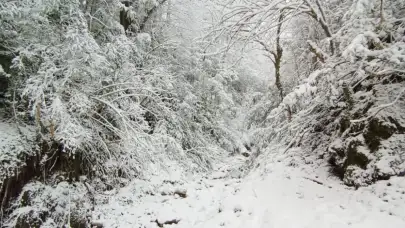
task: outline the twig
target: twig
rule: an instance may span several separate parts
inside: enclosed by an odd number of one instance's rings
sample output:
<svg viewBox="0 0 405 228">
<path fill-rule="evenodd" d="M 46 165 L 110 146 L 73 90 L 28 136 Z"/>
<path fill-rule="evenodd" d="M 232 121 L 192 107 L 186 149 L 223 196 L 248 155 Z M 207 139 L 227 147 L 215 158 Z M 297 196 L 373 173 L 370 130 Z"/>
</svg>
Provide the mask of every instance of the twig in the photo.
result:
<svg viewBox="0 0 405 228">
<path fill-rule="evenodd" d="M 305 177 L 303 177 L 306 179 L 314 182 L 320 185 L 326 185 L 322 182 L 311 178 Z"/>
</svg>

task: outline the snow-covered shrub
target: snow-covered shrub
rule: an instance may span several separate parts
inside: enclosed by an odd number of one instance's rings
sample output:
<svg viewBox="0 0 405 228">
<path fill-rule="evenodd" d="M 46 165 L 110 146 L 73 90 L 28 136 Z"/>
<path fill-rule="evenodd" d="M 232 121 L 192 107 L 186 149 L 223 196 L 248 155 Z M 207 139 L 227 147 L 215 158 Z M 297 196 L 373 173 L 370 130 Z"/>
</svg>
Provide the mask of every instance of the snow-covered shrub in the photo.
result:
<svg viewBox="0 0 405 228">
<path fill-rule="evenodd" d="M 256 119 L 256 127 L 252 129 L 252 138 L 256 147 L 265 148 L 270 144 L 282 142 L 287 148 L 302 146 L 307 152 L 304 156 L 310 155 L 316 158 L 323 158 L 331 164 L 333 172 L 342 178 L 346 184 L 360 186 L 382 179 L 386 179 L 393 175 L 402 175 L 405 161 L 399 145 L 403 144 L 404 124 L 404 117 L 401 110 L 404 110 L 404 87 L 405 51 L 404 34 L 405 26 L 402 20 L 403 13 L 400 9 L 404 7 L 404 3 L 400 1 L 348 1 L 344 3 L 332 2 L 323 4 L 324 10 L 335 9 L 328 24 L 333 32 L 332 38 L 320 37 L 310 39 L 309 45 L 317 61 L 313 70 L 304 81 L 284 97 L 282 101 L 273 108 L 271 104 L 278 99 L 271 95 L 258 106 L 253 106 L 255 110 L 262 110 L 267 119 Z M 334 41 L 334 54 L 329 50 L 330 40 Z M 288 74 L 285 78 L 289 84 Z"/>
<path fill-rule="evenodd" d="M 33 182 L 26 185 L 12 207 L 13 211 L 10 216 L 9 220 L 4 223 L 4 227 L 66 227 L 85 227 L 88 222 L 94 202 L 91 202 L 87 187 L 81 183 L 70 184 L 66 182 L 60 182 L 54 186 L 50 186 L 39 182 Z"/>
<path fill-rule="evenodd" d="M 60 173 L 70 182 L 69 186 L 77 184 L 79 176 L 86 175 L 99 181 L 100 191 L 126 183 L 130 179 L 172 169 L 199 170 L 208 170 L 214 161 L 231 152 L 238 151 L 241 146 L 238 132 L 231 123 L 239 106 L 234 100 L 241 99 L 242 87 L 236 89 L 234 82 L 238 80 L 238 72 L 227 70 L 227 66 L 216 58 L 197 58 L 203 51 L 194 44 L 165 46 L 162 42 L 167 38 L 152 28 L 124 32 L 118 20 L 123 4 L 115 0 L 83 2 L 76 0 L 13 1 L 9 0 L 0 3 L 0 48 L 7 47 L 7 55 L 11 56 L 4 71 L 11 80 L 13 98 L 12 107 L 16 108 L 15 123 L 28 125 L 36 130 L 35 147 L 31 152 L 34 156 L 33 172 L 29 179 L 48 180 L 53 173 Z M 36 201 L 20 210 L 15 207 L 11 208 L 10 224 L 16 224 L 22 218 L 28 217 L 57 227 L 66 222 L 65 216 L 49 211 L 51 203 Z M 41 196 L 66 183 L 62 182 L 50 186 L 38 183 L 33 185 L 42 187 L 32 188 L 32 194 Z M 133 1 L 146 6 L 124 10 L 149 11 L 158 5 L 156 1 Z M 149 16 L 158 17 L 156 12 L 144 12 L 136 15 L 140 17 Z M 16 167 L 22 170 L 29 162 L 28 158 Z M 20 205 L 25 189 L 14 205 Z M 146 18 L 131 18 L 143 22 Z M 42 221 L 44 216 L 53 220 Z M 23 179 L 21 186 L 30 180 Z M 7 178 L 16 174 L 6 174 Z"/>
</svg>

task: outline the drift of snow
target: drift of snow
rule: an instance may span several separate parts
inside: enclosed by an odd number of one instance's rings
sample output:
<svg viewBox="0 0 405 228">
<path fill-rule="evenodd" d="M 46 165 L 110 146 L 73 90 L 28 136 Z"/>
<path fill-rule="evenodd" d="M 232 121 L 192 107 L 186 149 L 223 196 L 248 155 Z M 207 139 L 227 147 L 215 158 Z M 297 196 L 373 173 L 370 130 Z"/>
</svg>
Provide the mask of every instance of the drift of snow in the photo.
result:
<svg viewBox="0 0 405 228">
<path fill-rule="evenodd" d="M 127 187 L 98 196 L 98 204 L 93 215 L 94 222 L 101 223 L 106 227 L 143 227 L 147 228 L 162 227 L 206 228 L 221 227 L 283 228 L 346 227 L 368 228 L 379 227 L 405 227 L 405 212 L 402 207 L 405 203 L 405 182 L 403 178 L 395 177 L 388 181 L 381 181 L 374 185 L 356 190 L 343 185 L 340 181 L 326 176 L 326 166 L 312 169 L 298 163 L 292 167 L 292 155 L 278 155 L 267 159 L 267 163 L 243 179 L 229 177 L 228 173 L 223 168 L 206 177 L 179 178 L 163 179 L 156 176 L 148 181 L 136 180 Z M 177 189 L 183 189 L 186 194 L 181 197 L 175 193 Z M 298 149 L 294 148 L 297 153 Z"/>
</svg>

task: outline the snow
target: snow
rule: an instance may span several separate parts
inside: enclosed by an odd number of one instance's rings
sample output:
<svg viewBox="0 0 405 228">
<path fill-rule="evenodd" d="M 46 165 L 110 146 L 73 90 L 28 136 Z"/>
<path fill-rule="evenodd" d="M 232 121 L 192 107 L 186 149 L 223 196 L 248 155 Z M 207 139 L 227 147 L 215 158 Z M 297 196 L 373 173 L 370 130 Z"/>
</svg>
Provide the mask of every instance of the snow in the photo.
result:
<svg viewBox="0 0 405 228">
<path fill-rule="evenodd" d="M 35 224 L 35 221 L 40 221 L 44 222 L 40 227 L 64 227 L 65 221 L 71 214 L 75 214 L 75 219 L 80 220 L 84 220 L 91 207 L 91 201 L 87 195 L 88 194 L 87 189 L 82 183 L 69 184 L 68 182 L 64 181 L 52 186 L 50 183 L 45 184 L 38 181 L 34 181 L 25 185 L 21 193 L 17 198 L 14 205 L 12 207 L 16 209 L 12 211 L 9 220 L 6 220 L 2 227 L 18 227 Z M 52 214 L 52 218 L 45 218 L 48 214 Z"/>
<path fill-rule="evenodd" d="M 343 185 L 340 181 L 326 176 L 326 167 L 318 167 L 299 164 L 291 167 L 291 159 L 286 159 L 285 155 L 271 155 L 266 163 L 242 179 L 236 178 L 227 178 L 225 169 L 219 170 L 208 176 L 177 177 L 168 181 L 157 176 L 147 181 L 138 180 L 126 187 L 119 190 L 117 194 L 104 196 L 104 203 L 100 203 L 102 196 L 98 197 L 98 204 L 93 215 L 94 221 L 102 222 L 105 227 L 143 227 L 150 228 L 159 227 L 158 223 L 164 227 L 204 228 L 227 227 L 281 228 L 348 227 L 368 228 L 377 227 L 405 227 L 405 212 L 402 207 L 405 203 L 405 179 L 400 177 L 393 178 L 389 181 L 381 181 L 374 185 L 356 190 Z M 176 196 L 172 193 L 178 189 L 182 189 L 188 193 L 185 198 Z M 174 220 L 174 224 L 163 224 Z M 291 149 L 296 153 L 300 149 Z"/>
<path fill-rule="evenodd" d="M 179 0 L 168 3 L 151 15 L 160 3 L 156 0 L 143 0 L 129 7 L 114 0 L 96 3 L 97 12 L 90 16 L 74 1 L 8 1 L 0 6 L 1 36 L 7 46 L 6 53 L 19 53 L 12 61 L 15 102 L 6 97 L 4 110 L 9 110 L 9 103 L 21 113 L 16 122 L 34 122 L 26 115 L 31 111 L 41 129 L 28 131 L 0 121 L 0 188 L 4 190 L 19 190 L 3 186 L 10 176 L 25 186 L 10 209 L 10 227 L 36 226 L 35 221 L 45 220 L 41 227 L 77 227 L 70 219 L 86 222 L 91 211 L 93 225 L 105 227 L 273 227 L 405 227 L 405 138 L 404 134 L 405 124 L 402 75 L 404 71 L 405 45 L 400 41 L 403 34 L 402 14 L 393 12 L 404 5 L 400 0 L 384 3 L 379 17 L 377 8 L 384 0 L 331 1 L 325 4 L 325 17 L 319 0 L 316 8 L 308 1 L 275 1 L 230 1 L 225 8 L 197 1 Z M 249 40 L 274 38 L 272 15 L 285 11 L 282 33 L 279 37 L 284 50 L 281 72 L 284 97 L 280 98 L 269 76 L 273 74 L 271 64 L 260 51 L 243 49 L 257 49 Z M 26 157 L 41 161 L 35 168 L 45 174 L 25 184 L 26 178 L 17 179 Z M 343 182 L 329 175 L 326 159 L 339 157 L 335 164 L 344 169 Z M 51 168 L 45 162 L 60 154 L 37 146 L 48 140 L 54 145 L 63 146 L 63 159 L 56 158 Z M 132 28 L 125 33 L 117 20 L 118 10 L 125 10 Z M 89 174 L 76 183 L 66 182 L 65 175 Z M 368 161 L 359 163 L 350 161 L 349 154 Z M 377 148 L 370 148 L 370 139 L 378 142 Z M 130 30 L 149 32 L 134 35 Z M 392 175 L 399 175 L 388 180 L 378 180 Z M 320 34 L 322 25 L 328 38 Z M 355 185 L 356 189 L 347 187 L 343 183 Z M 379 121 L 371 123 L 359 124 L 367 120 Z M 380 127 L 386 133 L 376 134 Z M 0 65 L 0 75 L 6 74 Z M 348 128 L 346 122 L 355 123 Z M 277 147 L 273 143 L 288 145 Z"/>
<path fill-rule="evenodd" d="M 0 186 L 2 186 L 4 180 L 9 177 L 13 175 L 24 163 L 22 159 L 24 156 L 30 152 L 33 146 L 32 142 L 34 141 L 35 134 L 35 130 L 31 127 L 21 127 L 21 125 L 18 129 L 16 125 L 10 124 L 4 122 L 0 122 Z"/>
</svg>

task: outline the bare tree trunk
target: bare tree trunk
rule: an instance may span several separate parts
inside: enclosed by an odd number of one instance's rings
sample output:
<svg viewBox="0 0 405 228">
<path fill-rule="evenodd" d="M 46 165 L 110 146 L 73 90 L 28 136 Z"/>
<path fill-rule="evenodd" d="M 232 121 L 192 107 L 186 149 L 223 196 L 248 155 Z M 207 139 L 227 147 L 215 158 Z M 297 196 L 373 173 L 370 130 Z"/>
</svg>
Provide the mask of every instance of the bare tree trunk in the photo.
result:
<svg viewBox="0 0 405 228">
<path fill-rule="evenodd" d="M 275 77 L 276 79 L 275 84 L 277 88 L 279 91 L 280 98 L 282 99 L 284 96 L 283 88 L 281 82 L 280 78 L 281 76 L 280 72 L 281 64 L 281 58 L 276 58 L 275 61 Z"/>
<path fill-rule="evenodd" d="M 273 50 L 261 40 L 254 40 L 257 42 L 261 45 L 268 54 L 266 55 L 272 62 L 274 66 L 275 76 L 275 85 L 278 89 L 280 98 L 283 99 L 284 95 L 283 87 L 281 81 L 281 63 L 283 51 L 280 40 L 282 23 L 284 18 L 284 15 L 281 11 L 279 18 L 277 27 L 276 38 L 276 50 Z"/>
<path fill-rule="evenodd" d="M 162 5 L 168 0 L 161 0 L 160 2 L 149 10 L 147 11 L 146 16 L 145 16 L 140 24 L 139 31 L 143 32 L 147 23 L 149 20 L 151 18 L 161 5 Z"/>
<path fill-rule="evenodd" d="M 332 38 L 332 33 L 326 21 L 326 20 L 323 9 L 319 1 L 317 0 L 316 3 L 320 12 L 321 15 L 318 15 L 311 3 L 310 4 L 308 0 L 304 0 L 305 4 L 309 7 L 310 12 L 308 12 L 306 13 L 319 23 L 321 27 L 324 31 L 326 36 L 331 39 Z M 334 48 L 334 42 L 331 40 L 330 41 L 330 50 L 332 55 L 333 55 L 335 51 Z"/>
<path fill-rule="evenodd" d="M 120 24 L 124 27 L 124 31 L 127 32 L 127 28 L 128 30 L 130 23 L 131 25 L 131 21 L 128 17 L 128 13 L 125 9 L 121 9 L 120 14 Z M 131 2 L 127 1 L 123 1 L 122 3 L 126 6 L 124 7 L 129 7 L 131 4 Z"/>
<path fill-rule="evenodd" d="M 381 27 L 385 19 L 384 18 L 384 13 L 383 8 L 384 0 L 381 0 L 380 3 L 380 27 Z"/>
<path fill-rule="evenodd" d="M 279 17 L 278 25 L 277 29 L 276 48 L 276 53 L 273 53 L 275 61 L 274 60 L 275 73 L 275 77 L 276 79 L 275 84 L 277 88 L 279 91 L 280 98 L 283 99 L 284 95 L 283 87 L 282 86 L 280 76 L 281 78 L 281 62 L 283 51 L 283 50 L 280 43 L 281 30 L 283 18 L 284 18 L 283 13 L 282 12 Z"/>
<path fill-rule="evenodd" d="M 320 2 L 318 1 L 320 0 L 316 0 L 316 3 L 319 10 L 321 14 L 323 20 L 326 21 L 326 19 L 325 14 Z"/>
</svg>

